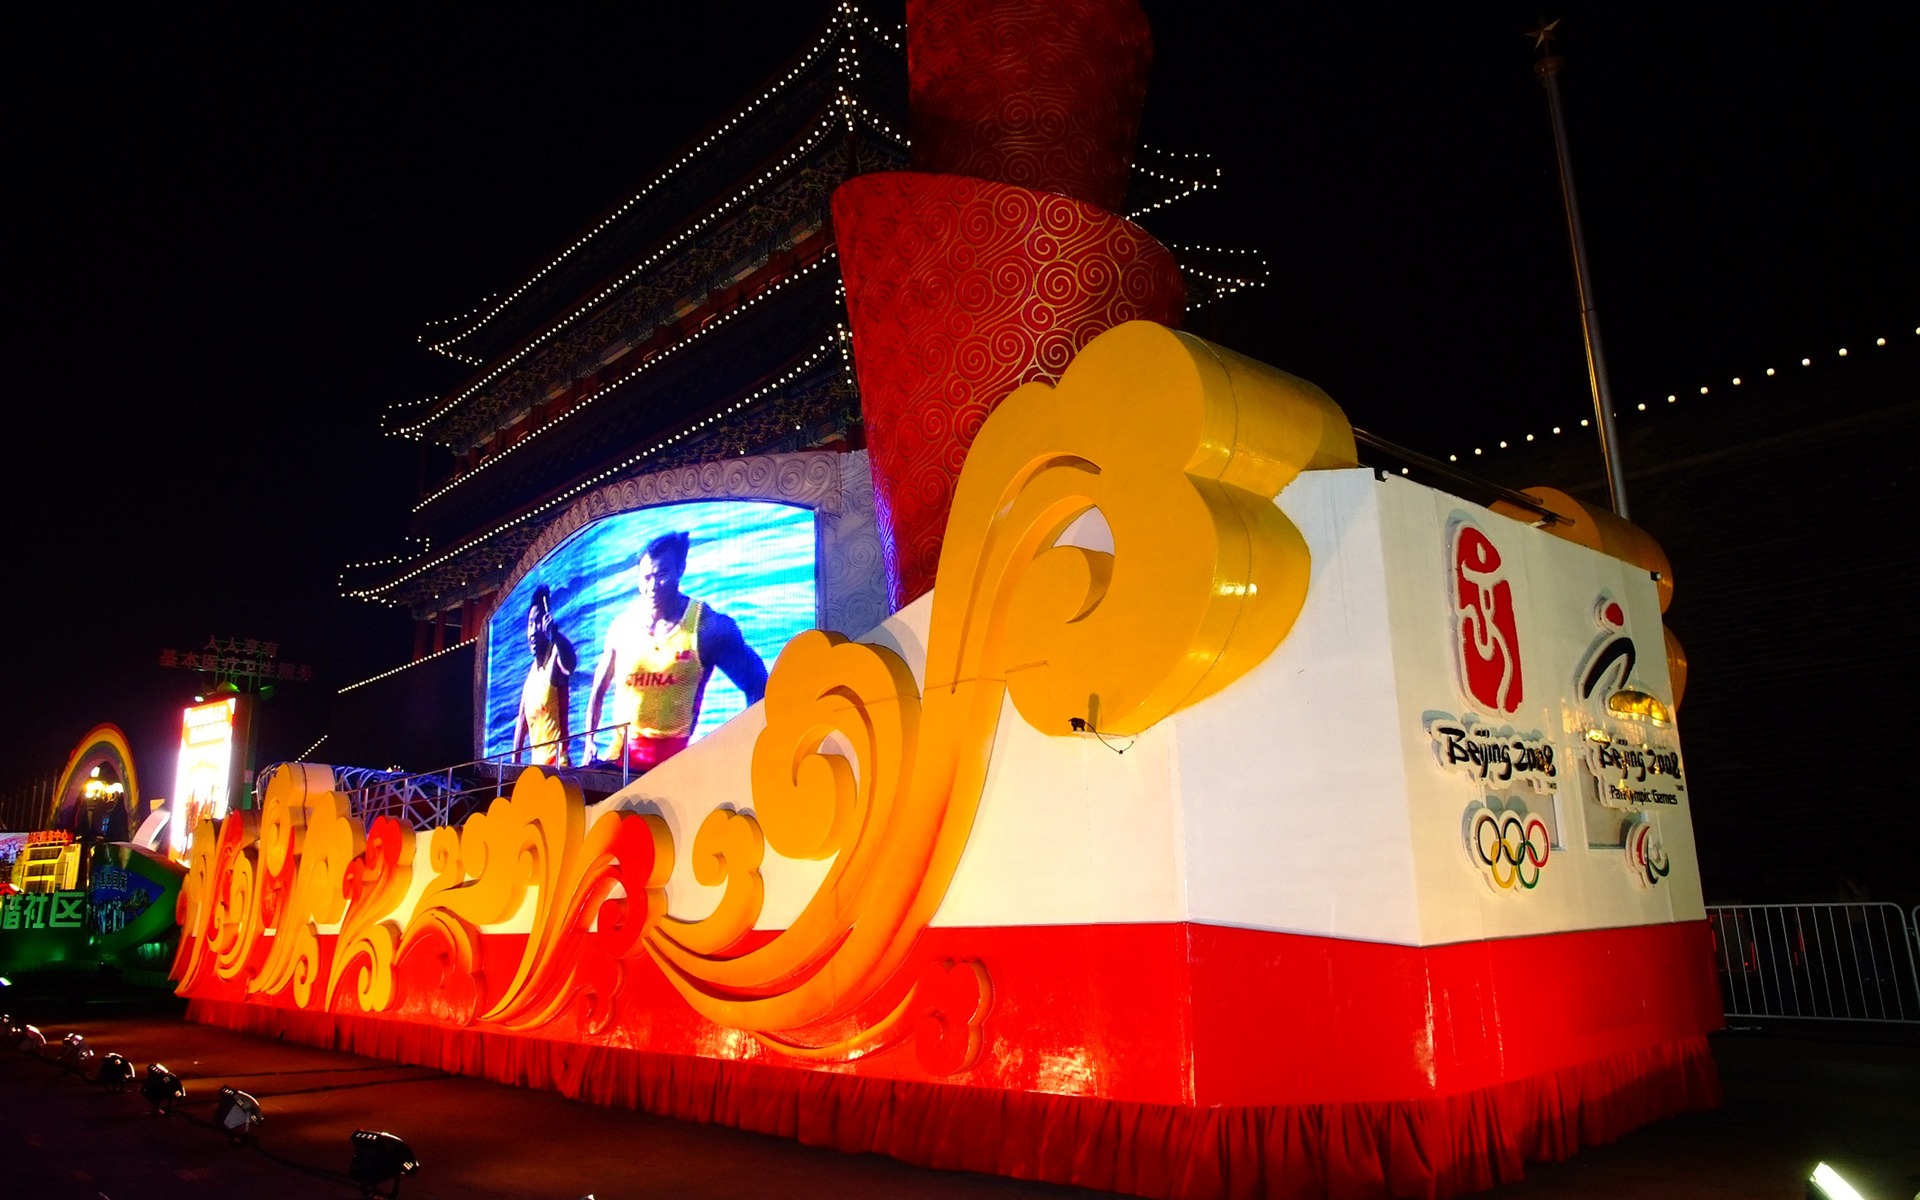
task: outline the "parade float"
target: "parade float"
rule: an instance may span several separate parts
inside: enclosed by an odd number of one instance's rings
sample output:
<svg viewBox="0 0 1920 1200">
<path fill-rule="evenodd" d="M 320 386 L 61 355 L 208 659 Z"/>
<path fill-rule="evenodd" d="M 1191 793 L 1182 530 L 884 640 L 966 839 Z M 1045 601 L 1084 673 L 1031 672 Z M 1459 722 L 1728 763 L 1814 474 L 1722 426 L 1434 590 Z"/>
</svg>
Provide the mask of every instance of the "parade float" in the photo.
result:
<svg viewBox="0 0 1920 1200">
<path fill-rule="evenodd" d="M 1346 415 L 1315 385 L 1178 330 L 1184 286 L 1171 254 L 1115 211 L 1129 166 L 1152 43 L 1132 0 L 1041 6 L 942 0 L 908 8 L 913 170 L 867 173 L 839 185 L 832 217 L 866 433 L 857 471 L 770 461 L 756 485 L 738 466 L 605 484 L 526 546 L 476 653 L 476 743 L 494 747 L 531 663 L 582 712 L 616 601 L 573 585 L 594 538 L 636 520 L 620 577 L 705 502 L 779 502 L 808 513 L 810 624 L 773 649 L 764 685 L 747 670 L 737 714 L 605 796 L 574 761 L 523 767 L 483 811 L 431 828 L 367 812 L 331 766 L 288 763 L 267 776 L 259 807 L 200 822 L 180 900 L 176 982 L 198 1020 L 925 1164 L 1160 1196 L 1451 1195 L 1518 1178 L 1527 1159 L 1551 1159 L 1718 1097 L 1705 1035 L 1720 1023 L 1677 724 L 1686 660 L 1662 623 L 1674 577 L 1654 540 L 1609 513 L 1545 488 L 1493 509 L 1361 464 Z M 855 628 L 831 581 L 863 536 L 878 543 L 889 615 Z M 731 597 L 746 643 L 778 627 L 748 595 Z M 578 669 L 559 663 L 549 623 L 576 631 Z M 870 479 L 870 508 L 842 495 Z"/>
<path fill-rule="evenodd" d="M 119 727 L 105 723 L 88 732 L 76 746 L 50 792 L 50 805 L 36 829 L 0 834 L 0 864 L 6 868 L 0 889 L 0 975 L 20 976 L 51 972 L 73 977 L 108 973 L 142 982 L 164 982 L 164 972 L 175 947 L 175 909 L 183 871 L 160 848 L 168 810 L 143 804 L 131 748 Z"/>
</svg>

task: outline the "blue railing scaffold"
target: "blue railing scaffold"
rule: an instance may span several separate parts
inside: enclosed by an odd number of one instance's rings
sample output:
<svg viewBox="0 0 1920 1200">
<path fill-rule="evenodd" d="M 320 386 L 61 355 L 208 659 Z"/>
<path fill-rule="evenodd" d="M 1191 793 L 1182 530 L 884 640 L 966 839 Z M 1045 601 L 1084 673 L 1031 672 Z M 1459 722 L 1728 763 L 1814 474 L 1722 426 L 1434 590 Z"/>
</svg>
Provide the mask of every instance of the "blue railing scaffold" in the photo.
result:
<svg viewBox="0 0 1920 1200">
<path fill-rule="evenodd" d="M 422 772 L 332 766 L 335 790 L 347 795 L 351 814 L 367 823 L 381 816 L 392 816 L 418 831 L 457 823 L 511 790 L 522 771 L 537 763 L 554 772 L 577 779 L 590 791 L 613 792 L 625 787 L 635 777 L 623 754 L 614 762 L 597 757 L 603 737 L 610 748 L 623 743 L 627 724 L 605 726 L 553 741 L 530 744 L 521 749 Z M 273 773 L 285 763 L 261 771 L 258 786 L 262 796 Z"/>
</svg>

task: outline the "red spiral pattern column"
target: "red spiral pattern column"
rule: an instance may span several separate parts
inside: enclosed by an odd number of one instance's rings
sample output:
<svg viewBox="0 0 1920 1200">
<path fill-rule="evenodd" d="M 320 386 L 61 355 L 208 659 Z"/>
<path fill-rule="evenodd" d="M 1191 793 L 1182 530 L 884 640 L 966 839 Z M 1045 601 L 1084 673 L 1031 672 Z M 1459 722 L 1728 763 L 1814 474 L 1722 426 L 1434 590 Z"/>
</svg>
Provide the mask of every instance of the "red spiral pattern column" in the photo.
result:
<svg viewBox="0 0 1920 1200">
<path fill-rule="evenodd" d="M 908 15 L 910 126 L 916 170 L 965 175 L 1076 197 L 1114 212 L 1122 207 L 1153 55 L 1149 26 L 1134 0 L 909 0 Z"/>
<path fill-rule="evenodd" d="M 1023 382 L 1057 377 L 1088 340 L 1133 318 L 1178 325 L 1184 309 L 1185 289 L 1173 256 L 1145 231 L 1111 212 L 1124 192 L 1151 50 L 1146 24 L 1133 0 L 926 0 L 909 4 L 909 55 L 916 166 L 933 170 L 860 176 L 836 191 L 833 208 L 892 602 L 896 610 L 931 588 L 955 485 L 972 440 L 991 409 Z"/>
</svg>

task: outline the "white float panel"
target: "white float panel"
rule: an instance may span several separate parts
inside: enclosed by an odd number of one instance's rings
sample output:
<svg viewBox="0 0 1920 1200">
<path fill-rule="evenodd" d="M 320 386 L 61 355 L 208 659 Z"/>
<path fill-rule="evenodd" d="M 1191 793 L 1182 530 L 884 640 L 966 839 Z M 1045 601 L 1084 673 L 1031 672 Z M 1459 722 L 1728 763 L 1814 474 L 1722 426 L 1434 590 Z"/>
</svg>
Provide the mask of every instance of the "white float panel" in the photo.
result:
<svg viewBox="0 0 1920 1200">
<path fill-rule="evenodd" d="M 1433 489 L 1363 469 L 1305 473 L 1278 500 L 1304 535 L 1312 556 L 1311 585 L 1300 617 L 1279 649 L 1240 680 L 1134 739 L 1100 739 L 1034 730 L 1006 703 L 973 833 L 934 925 L 962 927 L 1189 921 L 1401 944 L 1425 944 L 1702 918 L 1688 802 L 1632 807 L 1652 812 L 1671 870 L 1652 887 L 1635 880 L 1622 849 L 1589 848 L 1585 730 L 1596 722 L 1576 697 L 1576 676 L 1605 632 L 1594 620 L 1596 597 L 1618 601 L 1639 650 L 1631 685 L 1671 703 L 1655 588 L 1645 572 Z M 1439 761 L 1429 721 L 1478 711 L 1460 681 L 1451 537 L 1464 520 L 1496 546 L 1511 590 L 1525 685 L 1523 703 L 1494 723 L 1553 746 L 1557 792 L 1490 788 Z M 660 815 L 672 830 L 678 861 L 668 892 L 672 914 L 691 920 L 711 911 L 721 892 L 692 882 L 689 849 L 702 819 L 721 805 L 751 811 L 749 757 L 765 718 L 757 705 L 605 803 Z M 1534 888 L 1494 888 L 1466 838 L 1466 816 L 1491 791 L 1545 815 L 1559 835 Z M 762 928 L 783 928 L 805 906 L 830 864 L 786 859 L 768 850 Z M 861 640 L 893 647 L 922 679 L 932 595 L 916 601 Z"/>
</svg>

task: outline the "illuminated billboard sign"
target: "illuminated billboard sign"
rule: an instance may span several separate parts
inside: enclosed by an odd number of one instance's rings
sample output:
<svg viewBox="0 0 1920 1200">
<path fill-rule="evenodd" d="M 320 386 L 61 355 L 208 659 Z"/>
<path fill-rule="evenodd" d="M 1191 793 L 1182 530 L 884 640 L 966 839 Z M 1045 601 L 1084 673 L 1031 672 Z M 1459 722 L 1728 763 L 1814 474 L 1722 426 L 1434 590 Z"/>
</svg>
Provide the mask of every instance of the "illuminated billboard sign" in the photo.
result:
<svg viewBox="0 0 1920 1200">
<path fill-rule="evenodd" d="M 713 730 L 762 696 L 767 669 L 789 639 L 816 624 L 817 602 L 815 514 L 809 509 L 774 502 L 714 500 L 660 506 L 612 515 L 587 525 L 547 554 L 501 601 L 488 627 L 483 752 L 527 762 L 578 767 L 598 762 L 645 770 Z"/>
<path fill-rule="evenodd" d="M 185 708 L 173 801 L 170 846 L 173 856 L 184 860 L 189 848 L 193 831 L 203 818 L 222 819 L 228 811 L 234 779 L 234 752 L 239 700 L 235 696 Z"/>
</svg>

